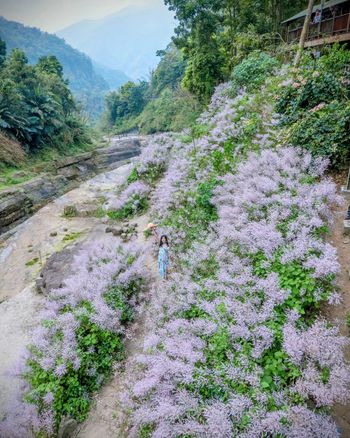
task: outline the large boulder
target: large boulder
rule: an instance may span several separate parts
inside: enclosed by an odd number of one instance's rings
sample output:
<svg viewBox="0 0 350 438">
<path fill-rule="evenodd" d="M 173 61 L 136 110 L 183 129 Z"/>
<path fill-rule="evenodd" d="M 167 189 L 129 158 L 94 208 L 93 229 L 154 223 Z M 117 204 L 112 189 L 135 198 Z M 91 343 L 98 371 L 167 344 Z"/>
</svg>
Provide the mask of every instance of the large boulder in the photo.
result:
<svg viewBox="0 0 350 438">
<path fill-rule="evenodd" d="M 36 282 L 37 291 L 42 294 L 47 295 L 51 290 L 63 287 L 64 280 L 72 274 L 72 265 L 74 260 L 74 256 L 79 252 L 83 244 L 78 242 L 68 246 L 61 251 L 53 254 L 49 258 L 42 269 Z"/>
</svg>

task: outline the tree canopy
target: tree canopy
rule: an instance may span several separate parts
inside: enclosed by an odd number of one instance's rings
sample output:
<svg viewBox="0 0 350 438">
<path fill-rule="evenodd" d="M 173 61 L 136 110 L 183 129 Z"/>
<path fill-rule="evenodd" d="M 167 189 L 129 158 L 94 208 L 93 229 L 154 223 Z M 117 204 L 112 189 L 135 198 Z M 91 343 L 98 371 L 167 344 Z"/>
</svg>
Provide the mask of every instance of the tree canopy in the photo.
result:
<svg viewBox="0 0 350 438">
<path fill-rule="evenodd" d="M 304 6 L 305 1 L 297 0 L 192 0 L 163 0 L 169 9 L 174 11 L 179 24 L 175 31 L 174 44 L 183 51 L 185 58 L 188 62 L 183 82 L 184 86 L 205 101 L 209 99 L 215 86 L 223 80 L 228 78 L 233 66 L 239 62 L 246 53 L 244 49 L 260 49 L 263 44 L 275 44 L 281 29 L 281 21 Z"/>
<path fill-rule="evenodd" d="M 37 64 L 33 66 L 29 65 L 26 55 L 20 49 L 14 49 L 6 58 L 6 44 L 0 39 L 0 128 L 8 136 L 18 140 L 27 151 L 34 151 L 43 147 L 53 147 L 62 149 L 73 144 L 88 141 L 71 92 L 68 87 L 67 83 L 63 78 L 63 68 L 55 56 L 44 56 L 40 58 Z"/>
</svg>

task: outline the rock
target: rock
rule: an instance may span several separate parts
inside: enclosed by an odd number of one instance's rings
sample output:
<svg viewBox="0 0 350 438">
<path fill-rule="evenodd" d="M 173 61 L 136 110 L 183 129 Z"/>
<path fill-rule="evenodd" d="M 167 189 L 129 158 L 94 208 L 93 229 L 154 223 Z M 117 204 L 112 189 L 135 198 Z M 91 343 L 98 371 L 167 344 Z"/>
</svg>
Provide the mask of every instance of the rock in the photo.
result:
<svg viewBox="0 0 350 438">
<path fill-rule="evenodd" d="M 58 233 L 55 231 L 50 233 L 50 237 L 56 237 Z"/>
<path fill-rule="evenodd" d="M 78 216 L 78 211 L 76 207 L 72 205 L 65 205 L 64 208 L 63 215 L 67 217 L 74 217 Z"/>
<path fill-rule="evenodd" d="M 61 251 L 50 256 L 41 271 L 39 277 L 36 281 L 37 292 L 47 295 L 53 289 L 58 289 L 62 287 L 65 279 L 69 277 L 72 273 L 72 267 L 75 255 L 80 251 L 82 243 L 76 243 L 66 247 Z"/>
<path fill-rule="evenodd" d="M 106 227 L 106 228 L 105 232 L 108 233 L 112 233 L 113 229 L 112 227 Z"/>
<path fill-rule="evenodd" d="M 350 235 L 350 220 L 346 220 L 346 218 L 343 222 L 343 233 L 348 235 L 349 233 Z"/>
<path fill-rule="evenodd" d="M 63 228 L 63 231 L 66 232 L 68 231 L 68 228 Z"/>
<path fill-rule="evenodd" d="M 6 231 L 10 225 L 14 223 L 18 223 L 24 219 L 29 215 L 32 205 L 32 203 L 23 190 L 20 189 L 16 191 L 11 190 L 4 192 L 0 194 L 0 232 Z"/>
<path fill-rule="evenodd" d="M 22 171 L 17 171 L 13 173 L 12 172 L 11 178 L 16 179 L 24 178 L 28 176 L 28 174 L 26 172 Z"/>
<path fill-rule="evenodd" d="M 121 236 L 123 234 L 123 230 L 120 228 L 115 228 L 112 230 L 112 234 L 115 236 Z"/>
<path fill-rule="evenodd" d="M 42 277 L 38 277 L 40 278 L 37 278 L 35 282 L 36 284 L 37 291 L 40 293 L 44 293 L 45 285 L 44 279 Z"/>
<path fill-rule="evenodd" d="M 71 418 L 64 417 L 61 422 L 59 428 L 57 436 L 59 438 L 71 438 L 78 425 L 77 421 Z"/>
</svg>

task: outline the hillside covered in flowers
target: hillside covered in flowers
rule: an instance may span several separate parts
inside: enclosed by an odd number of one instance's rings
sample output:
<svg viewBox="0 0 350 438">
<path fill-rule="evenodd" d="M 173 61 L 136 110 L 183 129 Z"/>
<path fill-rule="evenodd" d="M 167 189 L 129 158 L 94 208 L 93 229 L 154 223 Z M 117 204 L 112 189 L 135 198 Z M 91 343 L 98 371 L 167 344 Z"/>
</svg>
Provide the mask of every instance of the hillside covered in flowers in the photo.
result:
<svg viewBox="0 0 350 438">
<path fill-rule="evenodd" d="M 236 437 L 334 438 L 341 435 L 330 411 L 335 403 L 348 403 L 350 394 L 350 367 L 343 357 L 348 338 L 340 335 L 338 326 L 324 319 L 322 308 L 342 302 L 336 283 L 339 270 L 336 251 L 327 237 L 334 220 L 333 208 L 343 201 L 326 169 L 340 167 L 349 157 L 346 135 L 348 110 L 345 70 L 349 55 L 336 47 L 316 62 L 305 59 L 300 69 L 294 69 L 261 52 L 255 52 L 234 69 L 231 81 L 217 87 L 209 106 L 191 130 L 151 136 L 126 181 L 105 206 L 111 222 L 147 213 L 169 239 L 174 259 L 169 281 L 153 284 L 144 265 L 144 249 L 136 243 L 86 248 L 76 260 L 78 274 L 68 279 L 64 288 L 50 293 L 42 320 L 19 370 L 25 382 L 21 403 L 0 427 L 3 437 L 55 436 L 62 419 L 67 416 L 82 421 L 86 418 L 92 393 L 100 387 L 115 361 L 121 360 L 124 328 L 132 313 L 137 320 L 138 294 L 154 287 L 149 304 L 149 313 L 155 316 L 144 342 L 144 352 L 135 359 L 136 382 L 131 383 L 123 398 L 131 436 L 143 438 Z"/>
</svg>

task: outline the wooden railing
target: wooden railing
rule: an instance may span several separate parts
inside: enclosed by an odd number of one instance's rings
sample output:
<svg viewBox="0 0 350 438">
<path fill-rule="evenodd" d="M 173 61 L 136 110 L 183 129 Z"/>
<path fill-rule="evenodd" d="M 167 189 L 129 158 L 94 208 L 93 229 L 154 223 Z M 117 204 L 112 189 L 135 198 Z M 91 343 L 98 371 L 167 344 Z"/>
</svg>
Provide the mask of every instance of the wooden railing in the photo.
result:
<svg viewBox="0 0 350 438">
<path fill-rule="evenodd" d="M 341 15 L 327 19 L 322 20 L 321 23 L 315 23 L 310 24 L 310 26 L 307 39 L 308 41 L 329 36 L 333 36 L 341 34 L 350 32 L 350 12 L 345 14 Z M 300 37 L 302 29 L 303 26 L 288 30 L 288 42 L 291 43 L 298 41 Z"/>
</svg>

